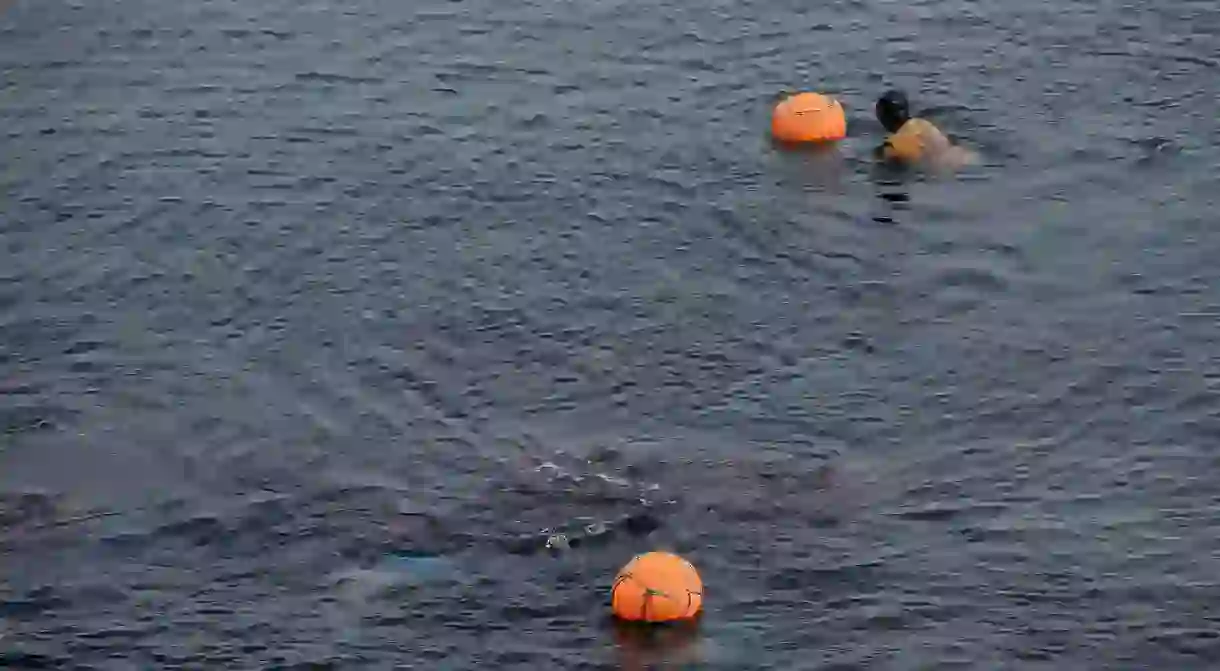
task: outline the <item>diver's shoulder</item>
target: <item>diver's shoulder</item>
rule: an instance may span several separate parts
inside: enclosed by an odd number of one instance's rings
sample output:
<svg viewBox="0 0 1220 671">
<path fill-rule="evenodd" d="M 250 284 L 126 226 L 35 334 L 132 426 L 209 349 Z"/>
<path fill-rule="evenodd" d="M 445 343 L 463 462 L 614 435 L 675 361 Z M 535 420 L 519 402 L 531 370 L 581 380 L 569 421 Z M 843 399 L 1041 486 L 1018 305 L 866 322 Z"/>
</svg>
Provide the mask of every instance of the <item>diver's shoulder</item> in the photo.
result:
<svg viewBox="0 0 1220 671">
<path fill-rule="evenodd" d="M 916 117 L 909 120 L 899 129 L 898 133 L 903 134 L 912 134 L 941 133 L 940 129 L 931 121 L 923 118 Z"/>
</svg>

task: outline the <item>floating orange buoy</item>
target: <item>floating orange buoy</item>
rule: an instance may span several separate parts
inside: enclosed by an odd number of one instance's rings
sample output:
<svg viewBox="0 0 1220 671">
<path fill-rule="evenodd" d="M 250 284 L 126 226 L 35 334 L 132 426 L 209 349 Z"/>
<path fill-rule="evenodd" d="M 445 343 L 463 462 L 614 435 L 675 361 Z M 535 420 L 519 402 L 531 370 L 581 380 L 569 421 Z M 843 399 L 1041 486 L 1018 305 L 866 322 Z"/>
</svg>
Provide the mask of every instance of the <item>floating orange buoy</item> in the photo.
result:
<svg viewBox="0 0 1220 671">
<path fill-rule="evenodd" d="M 810 92 L 804 92 L 788 97 L 777 104 L 773 111 L 772 126 L 772 134 L 776 139 L 786 142 L 799 143 L 836 141 L 844 138 L 846 134 L 846 119 L 842 105 L 834 98 L 826 95 Z"/>
<path fill-rule="evenodd" d="M 663 552 L 651 552 L 637 556 L 619 571 L 612 587 L 611 598 L 612 609 L 615 615 L 625 620 L 652 622 L 663 622 L 690 618 L 698 614 L 702 606 L 702 582 L 697 570 L 686 560 L 676 555 Z"/>
</svg>

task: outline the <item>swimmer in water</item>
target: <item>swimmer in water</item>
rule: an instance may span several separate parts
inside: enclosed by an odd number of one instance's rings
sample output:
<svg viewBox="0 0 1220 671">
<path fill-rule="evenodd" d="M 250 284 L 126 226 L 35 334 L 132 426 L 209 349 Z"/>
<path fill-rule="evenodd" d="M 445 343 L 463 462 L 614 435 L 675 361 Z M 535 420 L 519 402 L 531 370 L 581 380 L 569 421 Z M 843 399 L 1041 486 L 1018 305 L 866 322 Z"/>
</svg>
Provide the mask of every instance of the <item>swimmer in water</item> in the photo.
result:
<svg viewBox="0 0 1220 671">
<path fill-rule="evenodd" d="M 954 168 L 975 162 L 975 155 L 967 149 L 955 145 L 931 121 L 911 117 L 909 105 L 905 94 L 897 90 L 889 90 L 877 102 L 875 108 L 877 118 L 890 135 L 878 150 L 879 156 L 885 160 L 907 164 L 916 164 L 939 168 Z"/>
</svg>

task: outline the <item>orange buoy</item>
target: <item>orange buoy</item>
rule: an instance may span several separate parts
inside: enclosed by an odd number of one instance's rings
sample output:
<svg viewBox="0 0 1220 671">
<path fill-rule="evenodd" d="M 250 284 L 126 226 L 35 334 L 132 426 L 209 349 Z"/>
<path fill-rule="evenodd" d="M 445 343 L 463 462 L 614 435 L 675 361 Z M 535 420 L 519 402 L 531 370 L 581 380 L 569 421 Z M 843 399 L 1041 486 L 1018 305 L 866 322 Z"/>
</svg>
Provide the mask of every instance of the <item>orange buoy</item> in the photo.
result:
<svg viewBox="0 0 1220 671">
<path fill-rule="evenodd" d="M 824 142 L 842 140 L 846 135 L 846 117 L 842 106 L 834 97 L 812 92 L 802 92 L 786 98 L 777 104 L 773 111 L 772 124 L 772 135 L 780 141 L 795 143 Z"/>
<path fill-rule="evenodd" d="M 615 579 L 611 592 L 611 604 L 614 615 L 625 620 L 651 622 L 663 622 L 688 619 L 698 614 L 702 607 L 703 592 L 702 581 L 695 567 L 686 560 L 676 555 L 663 552 L 651 552 L 636 556 L 620 570 Z"/>
</svg>

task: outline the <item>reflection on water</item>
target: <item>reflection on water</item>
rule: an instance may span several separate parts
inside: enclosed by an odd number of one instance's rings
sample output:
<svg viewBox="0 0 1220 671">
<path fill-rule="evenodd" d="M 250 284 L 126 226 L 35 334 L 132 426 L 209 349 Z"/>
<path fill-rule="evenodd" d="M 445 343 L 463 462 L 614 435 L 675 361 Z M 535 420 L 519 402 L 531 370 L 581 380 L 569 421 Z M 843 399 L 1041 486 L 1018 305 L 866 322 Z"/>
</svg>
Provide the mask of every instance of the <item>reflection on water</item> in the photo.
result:
<svg viewBox="0 0 1220 671">
<path fill-rule="evenodd" d="M 917 171 L 911 167 L 895 163 L 875 161 L 868 168 L 869 179 L 879 200 L 877 213 L 872 216 L 874 222 L 885 224 L 895 224 L 894 214 L 905 209 L 910 199 L 909 182 L 917 176 Z"/>
<path fill-rule="evenodd" d="M 649 669 L 683 665 L 704 661 L 705 655 L 701 638 L 701 622 L 703 614 L 689 621 L 659 624 L 634 623 L 614 618 L 609 618 L 617 653 L 619 668 L 623 671 L 642 671 Z"/>
<path fill-rule="evenodd" d="M 782 142 L 771 138 L 770 142 L 772 149 L 780 155 L 776 172 L 781 183 L 796 189 L 815 191 L 841 191 L 854 166 L 839 142 L 829 143 L 798 145 Z"/>
<path fill-rule="evenodd" d="M 1214 0 L 1163 2 L 672 2 L 277 0 L 211 2 L 0 0 L 0 361 L 0 613 L 22 653 L 48 667 L 231 668 L 591 668 L 584 654 L 618 654 L 626 668 L 688 655 L 718 669 L 942 668 L 949 659 L 997 668 L 1205 668 L 1220 652 L 1205 631 L 1220 572 L 1213 451 L 1219 414 L 1218 118 L 1212 104 L 1220 11 Z M 717 587 L 702 632 L 598 630 L 607 581 L 633 554 L 661 545 L 696 553 Z M 875 96 L 895 85 L 986 161 L 946 177 L 876 163 Z M 833 145 L 795 148 L 769 145 L 769 95 L 782 87 L 835 91 L 848 113 L 849 138 Z M 558 553 L 510 551 L 519 536 L 537 551 L 569 521 L 591 541 Z M 677 502 L 654 520 L 630 516 L 646 491 Z M 831 446 L 844 475 L 825 488 L 817 471 Z M 622 452 L 612 466 L 586 458 L 601 443 Z"/>
</svg>

